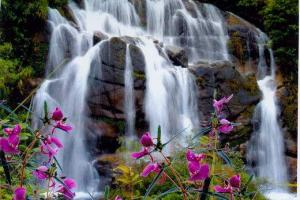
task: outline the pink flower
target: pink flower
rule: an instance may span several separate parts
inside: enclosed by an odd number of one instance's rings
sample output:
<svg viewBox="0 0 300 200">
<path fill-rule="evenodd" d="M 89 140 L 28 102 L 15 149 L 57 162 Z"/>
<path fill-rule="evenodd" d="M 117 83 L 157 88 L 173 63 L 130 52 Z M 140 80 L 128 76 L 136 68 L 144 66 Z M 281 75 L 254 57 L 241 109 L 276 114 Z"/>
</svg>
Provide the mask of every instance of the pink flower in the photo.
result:
<svg viewBox="0 0 300 200">
<path fill-rule="evenodd" d="M 69 178 L 67 178 L 63 180 L 64 184 L 65 185 L 60 185 L 59 188 L 58 192 L 59 192 L 64 195 L 65 198 L 69 199 L 73 199 L 75 197 L 75 193 L 71 190 L 74 189 L 76 187 L 76 183 L 73 179 Z"/>
<path fill-rule="evenodd" d="M 200 164 L 198 165 L 193 162 L 190 162 L 189 165 L 190 179 L 188 180 L 192 181 L 196 181 L 205 180 L 208 176 L 209 178 L 209 171 L 210 173 L 209 166 L 208 164 Z"/>
<path fill-rule="evenodd" d="M 154 172 L 159 173 L 161 168 L 159 164 L 157 163 L 151 163 L 149 164 L 145 167 L 143 171 L 140 175 L 144 177 L 146 177 L 152 172 Z"/>
<path fill-rule="evenodd" d="M 122 198 L 121 197 L 117 195 L 114 200 L 122 200 Z"/>
<path fill-rule="evenodd" d="M 226 104 L 232 99 L 233 95 L 228 96 L 230 97 L 224 97 L 218 101 L 214 99 L 213 102 L 213 106 L 218 114 L 221 112 L 224 106 L 224 104 Z"/>
<path fill-rule="evenodd" d="M 233 191 L 231 186 L 229 185 L 228 185 L 224 187 L 220 186 L 221 185 L 216 185 L 215 187 L 214 185 L 214 190 L 219 193 L 232 193 Z"/>
<path fill-rule="evenodd" d="M 60 108 L 56 107 L 52 114 L 52 115 L 51 119 L 57 121 L 59 121 L 63 119 L 63 114 Z"/>
<path fill-rule="evenodd" d="M 19 135 L 21 131 L 21 128 L 19 124 L 18 124 L 13 127 L 15 128 L 5 128 L 4 131 L 6 134 L 10 136 L 11 135 Z"/>
<path fill-rule="evenodd" d="M 59 148 L 63 148 L 63 144 L 61 142 L 58 138 L 52 136 L 48 136 L 46 140 L 48 144 L 53 144 Z"/>
<path fill-rule="evenodd" d="M 148 147 L 153 146 L 154 144 L 149 132 L 145 132 L 147 133 L 144 133 L 140 140 L 140 142 L 143 146 Z"/>
<path fill-rule="evenodd" d="M 218 128 L 221 133 L 225 133 L 226 134 L 230 133 L 233 129 L 234 128 L 231 124 L 227 119 L 221 119 L 220 122 L 221 125 L 218 127 L 220 128 Z"/>
<path fill-rule="evenodd" d="M 3 152 L 13 154 L 17 154 L 19 153 L 18 146 L 19 141 L 19 137 L 14 137 L 14 141 L 13 142 L 15 143 L 11 143 L 9 139 L 5 138 L 0 138 L 0 148 Z"/>
<path fill-rule="evenodd" d="M 56 128 L 60 129 L 66 132 L 68 132 L 72 130 L 72 126 L 71 126 L 60 121 L 57 121 L 56 124 L 53 129 L 52 132 L 53 133 Z"/>
<path fill-rule="evenodd" d="M 18 124 L 13 127 L 15 128 L 5 128 L 4 131 L 8 136 L 7 138 L 1 138 L 0 136 L 0 148 L 3 152 L 8 153 L 15 154 L 19 153 L 18 148 L 17 150 L 20 140 L 20 136 L 21 128 Z"/>
<path fill-rule="evenodd" d="M 26 189 L 22 187 L 19 187 L 15 189 L 14 193 L 13 200 L 26 200 Z"/>
<path fill-rule="evenodd" d="M 46 143 L 43 142 L 40 148 L 41 148 L 41 153 L 47 155 L 49 160 L 47 161 L 51 162 L 50 161 L 57 153 L 59 149 L 55 147 L 52 147 L 50 144 Z"/>
<path fill-rule="evenodd" d="M 229 180 L 229 184 L 233 187 L 236 188 L 240 188 L 241 180 L 240 175 L 236 175 L 232 176 Z"/>
<path fill-rule="evenodd" d="M 44 166 L 41 166 L 39 167 L 35 170 L 32 172 L 35 177 L 40 180 L 43 180 L 48 178 L 48 173 L 47 175 L 48 167 Z"/>
<path fill-rule="evenodd" d="M 138 159 L 149 154 L 149 152 L 147 148 L 143 148 L 141 151 L 137 152 L 133 152 L 131 155 L 132 158 L 137 159 Z"/>
<path fill-rule="evenodd" d="M 225 181 L 225 186 L 223 187 L 219 185 L 214 186 L 214 190 L 219 193 L 229 193 L 230 195 L 230 199 L 233 200 L 234 198 L 234 193 L 233 195 L 234 189 L 239 189 L 240 187 L 241 180 L 240 179 L 240 175 L 235 175 L 230 178 L 231 179 Z"/>
<path fill-rule="evenodd" d="M 194 162 L 198 162 L 202 160 L 205 156 L 204 154 L 196 154 L 192 151 L 189 149 L 188 149 L 186 153 L 186 159 L 189 161 Z"/>
<path fill-rule="evenodd" d="M 195 161 L 191 162 L 188 162 L 188 169 L 190 174 L 195 174 L 199 169 L 201 167 L 199 162 L 193 162 Z"/>
</svg>

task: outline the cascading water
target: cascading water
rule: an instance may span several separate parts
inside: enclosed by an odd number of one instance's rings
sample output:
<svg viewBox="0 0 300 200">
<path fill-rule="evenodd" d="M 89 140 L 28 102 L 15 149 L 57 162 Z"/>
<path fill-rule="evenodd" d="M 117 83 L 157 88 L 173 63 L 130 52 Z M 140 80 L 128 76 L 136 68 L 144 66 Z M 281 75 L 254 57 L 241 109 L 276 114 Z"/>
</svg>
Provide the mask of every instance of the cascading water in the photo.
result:
<svg viewBox="0 0 300 200">
<path fill-rule="evenodd" d="M 132 62 L 129 50 L 129 45 L 127 45 L 126 52 L 126 64 L 124 76 L 125 82 L 125 104 L 126 124 L 126 135 L 131 138 L 135 138 L 135 104 L 134 99 L 135 101 L 134 94 L 134 85 L 133 75 Z"/>
<path fill-rule="evenodd" d="M 183 47 L 188 53 L 190 63 L 196 63 L 200 61 L 204 61 L 209 62 L 219 60 L 229 60 L 229 56 L 227 48 L 227 42 L 229 38 L 224 24 L 224 20 L 219 9 L 210 4 L 204 4 L 201 6 L 196 5 L 196 3 L 192 1 L 172 0 L 157 1 L 147 0 L 147 32 L 165 43 Z M 188 3 L 188 6 L 184 5 Z"/>
<path fill-rule="evenodd" d="M 269 39 L 265 34 L 258 30 L 259 34 L 257 37 L 257 42 L 259 50 L 258 73 L 258 79 L 257 83 L 262 94 L 262 99 L 255 109 L 254 122 L 258 125 L 254 127 L 255 131 L 251 139 L 247 157 L 250 162 L 254 160 L 256 164 L 255 171 L 258 177 L 265 178 L 269 183 L 265 186 L 267 187 L 265 191 L 267 198 L 277 200 L 287 200 L 294 199 L 288 193 L 287 184 L 288 181 L 286 163 L 284 156 L 284 142 L 281 128 L 278 121 L 278 111 L 276 95 L 275 64 L 272 49 L 268 48 L 268 50 L 270 57 L 270 67 L 268 67 L 265 55 L 266 46 Z"/>
<path fill-rule="evenodd" d="M 46 71 L 46 75 L 52 78 L 46 79 L 34 98 L 34 111 L 39 117 L 43 112 L 43 104 L 46 100 L 51 110 L 57 106 L 62 108 L 68 119 L 74 126 L 73 137 L 66 139 L 63 134 L 59 134 L 64 144 L 64 149 L 57 157 L 62 164 L 63 174 L 75 179 L 78 184 L 77 191 L 90 192 L 97 191 L 99 178 L 92 165 L 86 144 L 86 135 L 91 133 L 87 127 L 89 115 L 89 111 L 86 104 L 86 96 L 88 92 L 88 80 L 91 75 L 91 67 L 96 67 L 97 73 L 101 73 L 102 65 L 101 55 L 106 50 L 102 44 L 113 37 L 128 36 L 132 38 L 139 38 L 136 45 L 141 49 L 145 58 L 146 84 L 145 101 L 144 107 L 146 118 L 149 123 L 151 132 L 155 134 L 159 124 L 162 129 L 162 140 L 166 142 L 171 135 L 188 128 L 187 134 L 194 128 L 199 127 L 199 118 L 197 108 L 197 92 L 194 78 L 188 69 L 173 65 L 167 57 L 164 48 L 159 49 L 153 40 L 157 39 L 165 45 L 179 46 L 186 50 L 190 62 L 195 63 L 203 61 L 208 62 L 219 60 L 230 60 L 226 45 L 228 37 L 221 13 L 216 7 L 208 4 L 196 5 L 194 1 L 174 0 L 159 0 L 155 1 L 145 0 L 146 8 L 144 15 L 146 15 L 146 22 L 142 22 L 142 19 L 131 1 L 125 0 L 85 0 L 83 4 L 84 8 L 79 7 L 76 3 L 72 1 L 68 4 L 74 18 L 72 22 L 61 16 L 57 10 L 49 8 L 49 23 L 51 32 L 50 47 Z M 134 123 L 135 119 L 134 100 L 134 85 L 132 61 L 127 45 L 126 55 L 125 80 L 125 99 L 124 107 L 127 125 L 126 133 L 134 134 L 135 130 Z M 109 38 L 95 45 L 93 43 L 94 32 L 101 32 Z M 39 124 L 38 119 L 33 119 L 33 126 L 37 127 Z M 146 23 L 145 28 L 142 23 Z"/>
</svg>

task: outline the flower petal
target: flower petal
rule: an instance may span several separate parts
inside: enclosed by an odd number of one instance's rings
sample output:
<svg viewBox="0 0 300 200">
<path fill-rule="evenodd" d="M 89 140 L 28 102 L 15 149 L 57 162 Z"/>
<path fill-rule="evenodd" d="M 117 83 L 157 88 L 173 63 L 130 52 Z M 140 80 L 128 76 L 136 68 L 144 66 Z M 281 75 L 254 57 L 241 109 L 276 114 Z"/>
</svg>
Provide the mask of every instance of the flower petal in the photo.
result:
<svg viewBox="0 0 300 200">
<path fill-rule="evenodd" d="M 141 176 L 146 177 L 152 172 L 157 172 L 159 169 L 160 168 L 158 164 L 156 163 L 151 163 L 146 166 L 141 174 Z"/>
<path fill-rule="evenodd" d="M 216 185 L 215 187 L 214 185 L 214 190 L 219 193 L 232 193 L 232 188 L 230 186 L 224 187 L 219 186 L 221 185 Z"/>
<path fill-rule="evenodd" d="M 149 132 L 145 132 L 147 133 L 144 133 L 140 140 L 140 142 L 143 146 L 148 147 L 153 146 L 154 144 Z"/>
<path fill-rule="evenodd" d="M 205 165 L 201 165 L 199 170 L 194 174 L 191 176 L 189 180 L 191 181 L 195 181 L 204 180 L 209 176 L 209 165 L 207 164 L 203 164 Z"/>
<path fill-rule="evenodd" d="M 56 121 L 59 121 L 63 119 L 63 114 L 60 108 L 56 107 L 52 114 L 51 120 L 52 119 Z"/>
<path fill-rule="evenodd" d="M 148 150 L 145 148 L 144 147 L 141 151 L 137 152 L 133 152 L 131 155 L 132 158 L 137 159 L 138 159 L 144 156 L 149 154 Z"/>
<path fill-rule="evenodd" d="M 241 181 L 240 176 L 241 175 L 236 175 L 232 176 L 229 180 L 229 182 L 231 186 L 236 188 L 240 188 Z"/>
<path fill-rule="evenodd" d="M 13 200 L 25 200 L 26 198 L 26 189 L 22 187 L 17 187 L 14 192 L 14 195 Z"/>
</svg>

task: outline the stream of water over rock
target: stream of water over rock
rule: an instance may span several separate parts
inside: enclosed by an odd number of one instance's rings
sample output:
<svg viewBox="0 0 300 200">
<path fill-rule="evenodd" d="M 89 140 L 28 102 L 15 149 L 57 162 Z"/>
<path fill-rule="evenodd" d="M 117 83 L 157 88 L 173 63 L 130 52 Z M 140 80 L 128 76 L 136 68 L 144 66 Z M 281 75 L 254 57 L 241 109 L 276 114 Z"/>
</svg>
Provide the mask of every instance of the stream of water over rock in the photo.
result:
<svg viewBox="0 0 300 200">
<path fill-rule="evenodd" d="M 287 184 L 288 182 L 286 162 L 284 154 L 284 143 L 282 130 L 279 124 L 278 115 L 278 108 L 276 96 L 276 78 L 275 76 L 276 68 L 272 49 L 267 47 L 269 39 L 264 33 L 258 30 L 257 42 L 259 50 L 258 73 L 258 79 L 257 83 L 262 94 L 262 98 L 260 102 L 256 107 L 253 121 L 255 122 L 254 131 L 255 131 L 252 136 L 248 153 L 248 159 L 256 162 L 255 171 L 258 177 L 268 180 L 268 182 L 265 187 L 264 191 L 269 199 L 276 200 L 288 200 L 293 199 L 293 196 L 289 195 Z M 267 64 L 265 52 L 269 53 L 269 65 Z"/>
</svg>

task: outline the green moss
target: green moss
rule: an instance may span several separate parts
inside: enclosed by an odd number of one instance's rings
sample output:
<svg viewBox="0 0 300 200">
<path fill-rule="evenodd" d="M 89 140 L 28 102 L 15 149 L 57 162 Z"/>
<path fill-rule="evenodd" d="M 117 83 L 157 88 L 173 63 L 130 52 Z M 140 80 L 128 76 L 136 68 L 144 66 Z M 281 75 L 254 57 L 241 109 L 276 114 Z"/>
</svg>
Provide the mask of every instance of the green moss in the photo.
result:
<svg viewBox="0 0 300 200">
<path fill-rule="evenodd" d="M 230 16 L 227 18 L 227 21 L 228 25 L 241 25 L 242 24 L 240 20 L 236 17 L 232 15 L 228 15 Z"/>
<path fill-rule="evenodd" d="M 136 79 L 142 80 L 146 80 L 146 78 L 145 74 L 138 71 L 134 70 L 133 75 Z"/>
<path fill-rule="evenodd" d="M 236 57 L 243 63 L 245 62 L 245 58 L 246 54 L 245 53 L 245 49 L 242 38 L 238 32 L 233 32 L 229 41 L 228 42 L 228 46 L 229 48 Z"/>
<path fill-rule="evenodd" d="M 205 79 L 201 76 L 199 76 L 196 78 L 196 82 L 199 87 L 203 87 L 205 83 Z"/>
<path fill-rule="evenodd" d="M 227 80 L 226 83 L 227 84 L 228 84 L 230 88 L 232 93 L 237 93 L 239 91 L 240 87 L 240 82 L 238 80 L 234 79 L 229 79 L 231 80 Z"/>
<path fill-rule="evenodd" d="M 296 138 L 297 136 L 297 113 L 298 107 L 297 105 L 298 89 L 296 84 L 289 84 L 285 85 L 286 89 L 287 89 L 288 95 L 284 96 L 280 99 L 283 106 L 282 107 L 283 120 L 284 124 L 288 127 L 289 132 L 293 133 L 293 137 Z"/>
<path fill-rule="evenodd" d="M 106 122 L 108 124 L 112 125 L 117 128 L 119 132 L 123 133 L 125 132 L 126 122 L 123 120 L 114 119 L 107 117 L 99 117 L 101 118 L 97 118 L 96 120 Z"/>
<path fill-rule="evenodd" d="M 250 75 L 252 76 L 247 76 L 244 82 L 243 83 L 243 88 L 248 91 L 251 95 L 258 95 L 259 93 L 259 89 L 257 83 L 257 81 L 255 75 Z"/>
</svg>

